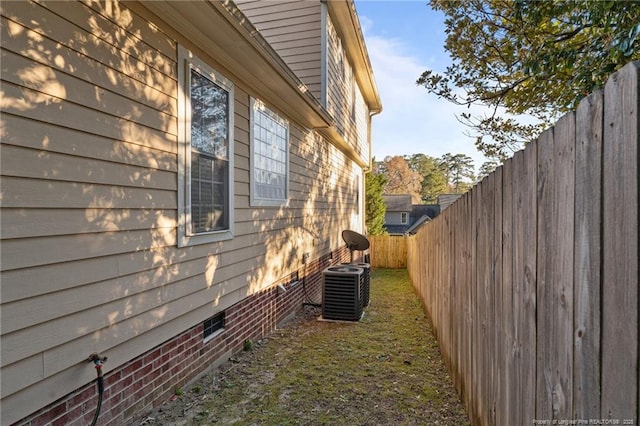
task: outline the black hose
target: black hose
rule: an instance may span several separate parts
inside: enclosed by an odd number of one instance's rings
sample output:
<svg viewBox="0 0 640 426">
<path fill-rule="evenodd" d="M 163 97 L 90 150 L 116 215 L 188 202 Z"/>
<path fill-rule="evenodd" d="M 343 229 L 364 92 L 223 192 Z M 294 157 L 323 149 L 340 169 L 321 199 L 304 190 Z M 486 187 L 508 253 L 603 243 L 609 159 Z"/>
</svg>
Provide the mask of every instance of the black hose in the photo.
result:
<svg viewBox="0 0 640 426">
<path fill-rule="evenodd" d="M 307 291 L 306 284 L 306 279 L 307 273 L 306 268 L 306 264 L 305 262 L 303 269 L 303 279 L 302 281 L 304 293 L 307 300 L 307 302 L 303 302 L 303 306 L 322 307 L 322 304 L 311 301 L 311 299 Z"/>
<path fill-rule="evenodd" d="M 98 418 L 100 414 L 103 397 L 104 389 L 104 380 L 101 373 L 101 369 L 99 369 L 100 372 L 97 380 L 98 394 L 98 401 L 96 409 L 91 426 L 95 426 L 97 423 Z"/>
<path fill-rule="evenodd" d="M 104 380 L 102 372 L 102 365 L 107 359 L 106 357 L 100 358 L 97 354 L 93 354 L 90 359 L 95 365 L 97 375 L 97 379 L 98 399 L 96 410 L 92 421 L 91 426 L 95 426 L 100 414 L 104 391 Z"/>
</svg>

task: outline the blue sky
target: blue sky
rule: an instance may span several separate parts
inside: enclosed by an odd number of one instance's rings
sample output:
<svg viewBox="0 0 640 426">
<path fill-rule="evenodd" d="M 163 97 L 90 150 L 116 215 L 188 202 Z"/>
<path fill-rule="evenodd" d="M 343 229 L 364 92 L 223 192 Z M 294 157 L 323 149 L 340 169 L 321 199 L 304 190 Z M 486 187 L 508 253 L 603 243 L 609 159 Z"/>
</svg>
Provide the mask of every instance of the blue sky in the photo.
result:
<svg viewBox="0 0 640 426">
<path fill-rule="evenodd" d="M 465 107 L 456 106 L 431 94 L 414 83 L 425 69 L 443 71 L 450 62 L 448 54 L 443 47 L 445 39 L 443 13 L 432 11 L 426 1 L 402 0 L 356 0 L 356 6 L 383 106 L 383 112 L 373 118 L 373 154 L 378 161 L 389 155 L 408 155 L 421 153 L 437 158 L 446 153 L 463 153 L 473 158 L 477 170 L 486 159 L 476 150 L 473 139 L 463 133 L 468 129 L 458 122 L 455 114 L 468 111 Z"/>
</svg>

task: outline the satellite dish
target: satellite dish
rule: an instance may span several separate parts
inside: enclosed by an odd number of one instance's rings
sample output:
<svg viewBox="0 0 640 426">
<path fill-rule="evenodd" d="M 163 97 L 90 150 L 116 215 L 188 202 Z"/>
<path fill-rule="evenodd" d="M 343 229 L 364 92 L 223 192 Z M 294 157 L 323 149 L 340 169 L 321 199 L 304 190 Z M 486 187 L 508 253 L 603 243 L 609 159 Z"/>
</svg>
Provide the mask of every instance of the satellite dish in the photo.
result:
<svg viewBox="0 0 640 426">
<path fill-rule="evenodd" d="M 342 237 L 350 251 L 351 258 L 351 262 L 353 262 L 353 251 L 357 250 L 362 251 L 367 250 L 370 246 L 368 239 L 364 236 L 354 231 L 350 230 L 344 230 L 342 233 Z"/>
</svg>

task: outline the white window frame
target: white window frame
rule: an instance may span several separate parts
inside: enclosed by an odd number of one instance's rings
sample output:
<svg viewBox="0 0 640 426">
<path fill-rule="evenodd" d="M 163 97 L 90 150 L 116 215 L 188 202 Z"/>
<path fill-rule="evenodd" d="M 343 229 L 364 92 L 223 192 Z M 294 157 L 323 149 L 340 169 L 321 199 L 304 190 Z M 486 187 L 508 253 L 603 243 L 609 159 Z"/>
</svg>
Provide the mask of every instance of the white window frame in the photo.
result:
<svg viewBox="0 0 640 426">
<path fill-rule="evenodd" d="M 251 97 L 250 102 L 250 195 L 250 206 L 256 206 L 279 207 L 287 206 L 289 198 L 290 176 L 289 156 L 290 136 L 290 126 L 288 121 L 259 100 Z M 285 179 L 284 198 L 267 198 L 261 197 L 256 194 L 257 186 L 255 179 L 256 157 L 256 145 L 255 120 L 256 108 L 263 108 L 275 121 L 279 121 L 281 125 L 286 125 L 285 162 Z"/>
<path fill-rule="evenodd" d="M 232 239 L 234 235 L 234 122 L 234 86 L 232 82 L 180 44 L 178 50 L 178 175 L 178 246 L 183 247 L 192 245 L 203 244 Z M 191 72 L 192 68 L 228 92 L 228 163 L 227 178 L 228 186 L 226 203 L 228 207 L 228 229 L 211 231 L 197 233 L 192 232 L 191 219 L 191 107 L 190 99 L 191 89 Z"/>
<path fill-rule="evenodd" d="M 407 212 L 401 212 L 401 222 L 402 224 L 406 224 L 408 223 L 408 219 L 409 213 Z"/>
</svg>

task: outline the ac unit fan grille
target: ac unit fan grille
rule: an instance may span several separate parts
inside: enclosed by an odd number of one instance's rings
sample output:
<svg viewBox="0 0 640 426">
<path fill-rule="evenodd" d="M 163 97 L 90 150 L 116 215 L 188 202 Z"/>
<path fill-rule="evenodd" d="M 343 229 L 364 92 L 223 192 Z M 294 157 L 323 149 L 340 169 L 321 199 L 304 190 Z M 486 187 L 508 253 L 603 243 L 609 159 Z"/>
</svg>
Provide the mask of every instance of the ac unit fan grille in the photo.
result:
<svg viewBox="0 0 640 426">
<path fill-rule="evenodd" d="M 364 275 L 362 269 L 357 269 L 357 273 L 352 272 L 346 273 L 332 272 L 323 274 L 323 318 L 328 319 L 356 321 L 360 319 L 363 307 L 362 294 Z"/>
</svg>

